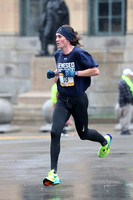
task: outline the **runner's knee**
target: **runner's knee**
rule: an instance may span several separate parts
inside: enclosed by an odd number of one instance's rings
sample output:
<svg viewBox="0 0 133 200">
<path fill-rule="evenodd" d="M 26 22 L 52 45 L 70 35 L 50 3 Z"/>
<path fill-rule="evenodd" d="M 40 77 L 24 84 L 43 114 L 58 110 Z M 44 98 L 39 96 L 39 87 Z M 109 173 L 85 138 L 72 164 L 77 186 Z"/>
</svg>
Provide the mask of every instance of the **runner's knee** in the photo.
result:
<svg viewBox="0 0 133 200">
<path fill-rule="evenodd" d="M 83 131 L 79 133 L 79 136 L 81 140 L 86 140 L 86 136 L 85 131 L 84 133 Z"/>
</svg>

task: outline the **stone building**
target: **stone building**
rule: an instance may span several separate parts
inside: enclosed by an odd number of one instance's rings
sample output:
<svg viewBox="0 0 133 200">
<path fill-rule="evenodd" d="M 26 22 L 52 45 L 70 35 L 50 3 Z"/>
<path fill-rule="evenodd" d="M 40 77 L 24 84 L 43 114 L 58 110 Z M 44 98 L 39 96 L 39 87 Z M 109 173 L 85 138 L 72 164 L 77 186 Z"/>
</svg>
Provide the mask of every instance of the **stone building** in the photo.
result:
<svg viewBox="0 0 133 200">
<path fill-rule="evenodd" d="M 65 0 L 69 10 L 70 18 L 70 25 L 76 29 L 83 37 L 83 48 L 90 52 L 99 64 L 100 74 L 98 77 L 94 77 L 92 81 L 92 87 L 87 91 L 90 102 L 90 108 L 89 113 L 93 115 L 110 114 L 111 116 L 114 112 L 114 107 L 117 101 L 117 86 L 123 69 L 128 67 L 133 70 L 133 19 L 132 21 L 133 13 L 133 0 Z M 35 55 L 40 49 L 40 43 L 38 37 L 38 33 L 40 18 L 45 0 L 0 0 L 1 17 L 0 18 L 0 97 L 8 99 L 14 104 L 19 107 L 21 105 L 29 105 L 29 107 L 33 104 L 38 106 L 42 104 L 46 99 L 50 98 L 50 89 L 52 81 L 46 81 L 46 69 L 54 69 L 55 65 L 53 57 L 46 57 L 36 58 Z"/>
</svg>

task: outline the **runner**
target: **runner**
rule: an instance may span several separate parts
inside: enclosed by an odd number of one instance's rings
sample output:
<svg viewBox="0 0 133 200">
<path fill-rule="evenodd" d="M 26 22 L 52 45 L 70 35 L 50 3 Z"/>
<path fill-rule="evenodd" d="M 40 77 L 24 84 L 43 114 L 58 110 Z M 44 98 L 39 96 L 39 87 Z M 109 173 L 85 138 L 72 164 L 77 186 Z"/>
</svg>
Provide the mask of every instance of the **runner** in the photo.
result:
<svg viewBox="0 0 133 200">
<path fill-rule="evenodd" d="M 49 79 L 59 75 L 59 78 L 57 84 L 59 94 L 58 98 L 53 115 L 53 122 L 51 130 L 51 148 L 50 152 L 51 156 L 51 170 L 48 174 L 48 176 L 43 180 L 43 184 L 47 186 L 50 185 L 55 185 L 60 183 L 60 180 L 57 174 L 58 159 L 60 151 L 60 142 L 61 134 L 62 130 L 66 122 L 69 118 L 71 114 L 74 120 L 77 132 L 81 140 L 88 140 L 96 142 L 100 142 L 101 146 L 98 152 L 98 156 L 102 158 L 108 155 L 110 151 L 110 145 L 112 138 L 111 134 L 106 134 L 104 138 L 97 130 L 92 129 L 88 129 L 88 115 L 87 111 L 88 105 L 88 100 L 87 96 L 85 92 L 91 84 L 91 76 L 95 76 L 99 74 L 98 64 L 97 63 L 88 52 L 80 48 L 80 44 L 79 40 L 81 39 L 78 35 L 78 33 L 74 31 L 74 29 L 68 25 L 63 25 L 57 30 L 56 35 L 56 40 L 58 51 L 54 53 L 57 69 L 54 71 L 49 70 L 47 73 L 47 78 Z"/>
</svg>

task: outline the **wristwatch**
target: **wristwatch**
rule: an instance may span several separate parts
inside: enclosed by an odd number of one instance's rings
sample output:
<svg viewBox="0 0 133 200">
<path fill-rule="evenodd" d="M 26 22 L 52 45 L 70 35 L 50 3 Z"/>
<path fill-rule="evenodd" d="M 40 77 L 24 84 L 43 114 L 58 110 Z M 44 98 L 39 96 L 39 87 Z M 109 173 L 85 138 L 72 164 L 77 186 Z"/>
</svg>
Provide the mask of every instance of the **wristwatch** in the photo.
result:
<svg viewBox="0 0 133 200">
<path fill-rule="evenodd" d="M 75 76 L 78 76 L 78 71 L 75 71 Z"/>
</svg>

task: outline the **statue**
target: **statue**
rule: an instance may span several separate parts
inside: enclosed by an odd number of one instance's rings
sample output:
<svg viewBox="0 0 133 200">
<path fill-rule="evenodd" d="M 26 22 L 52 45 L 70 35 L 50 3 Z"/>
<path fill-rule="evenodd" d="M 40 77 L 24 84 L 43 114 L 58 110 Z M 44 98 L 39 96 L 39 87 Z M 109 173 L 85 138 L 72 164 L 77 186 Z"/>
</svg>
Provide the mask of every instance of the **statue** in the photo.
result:
<svg viewBox="0 0 133 200">
<path fill-rule="evenodd" d="M 53 44 L 54 46 L 54 51 L 58 50 L 57 49 L 56 44 L 56 32 L 58 28 L 64 24 L 69 24 L 69 14 L 68 9 L 64 1 L 65 0 L 47 0 L 44 6 L 44 10 L 42 14 L 41 25 L 39 31 L 39 37 L 41 44 L 41 52 L 37 55 L 35 56 L 48 56 L 50 55 L 48 51 L 48 46 L 49 44 Z"/>
</svg>

